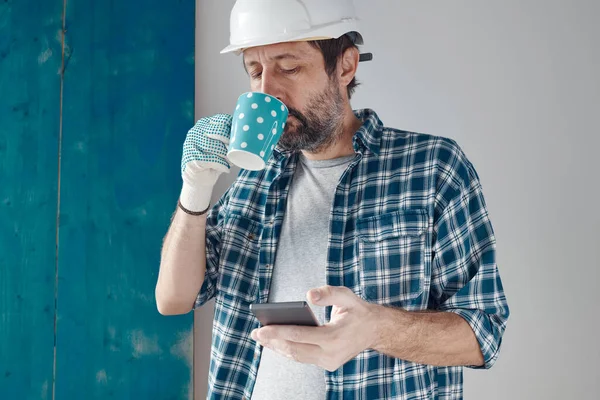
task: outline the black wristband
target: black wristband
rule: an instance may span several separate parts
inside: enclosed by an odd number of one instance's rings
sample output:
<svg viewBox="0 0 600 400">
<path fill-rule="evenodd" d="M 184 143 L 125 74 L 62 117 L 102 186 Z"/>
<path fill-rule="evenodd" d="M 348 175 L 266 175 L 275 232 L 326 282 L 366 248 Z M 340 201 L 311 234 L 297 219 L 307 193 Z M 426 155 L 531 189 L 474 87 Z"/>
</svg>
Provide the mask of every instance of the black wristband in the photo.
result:
<svg viewBox="0 0 600 400">
<path fill-rule="evenodd" d="M 178 200 L 178 207 L 187 214 L 194 216 L 199 216 L 205 214 L 209 211 L 210 207 L 210 203 L 209 205 L 205 210 L 197 212 L 192 211 L 185 208 L 181 203 L 179 199 Z"/>
</svg>

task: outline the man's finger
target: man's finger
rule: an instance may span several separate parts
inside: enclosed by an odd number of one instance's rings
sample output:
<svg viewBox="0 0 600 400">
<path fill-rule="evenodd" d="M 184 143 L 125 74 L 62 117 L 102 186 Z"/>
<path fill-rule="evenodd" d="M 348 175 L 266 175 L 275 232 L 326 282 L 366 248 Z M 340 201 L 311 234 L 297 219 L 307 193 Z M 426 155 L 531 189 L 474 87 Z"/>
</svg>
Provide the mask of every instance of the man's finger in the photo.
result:
<svg viewBox="0 0 600 400">
<path fill-rule="evenodd" d="M 310 344 L 319 346 L 324 342 L 330 328 L 326 325 L 317 327 L 311 326 L 276 325 L 278 326 L 268 326 L 260 329 L 260 333 L 259 340 L 284 340 L 297 343 Z"/>
<path fill-rule="evenodd" d="M 194 133 L 187 138 L 189 139 L 184 142 L 184 152 L 189 153 L 194 153 L 199 151 L 224 157 L 226 156 L 228 150 L 225 144 L 221 141 L 210 137 L 201 133 Z"/>
<path fill-rule="evenodd" d="M 284 340 L 272 340 L 265 344 L 259 341 L 264 346 L 274 351 L 283 356 L 291 359 L 297 362 L 308 364 L 318 365 L 323 354 L 322 348 L 318 346 L 310 344 L 292 342 Z"/>
<path fill-rule="evenodd" d="M 359 297 L 354 294 L 351 289 L 343 286 L 331 286 L 327 285 L 311 290 L 307 293 L 307 298 L 312 304 L 320 306 L 331 306 L 333 305 L 341 307 L 351 307 L 357 304 Z"/>
</svg>

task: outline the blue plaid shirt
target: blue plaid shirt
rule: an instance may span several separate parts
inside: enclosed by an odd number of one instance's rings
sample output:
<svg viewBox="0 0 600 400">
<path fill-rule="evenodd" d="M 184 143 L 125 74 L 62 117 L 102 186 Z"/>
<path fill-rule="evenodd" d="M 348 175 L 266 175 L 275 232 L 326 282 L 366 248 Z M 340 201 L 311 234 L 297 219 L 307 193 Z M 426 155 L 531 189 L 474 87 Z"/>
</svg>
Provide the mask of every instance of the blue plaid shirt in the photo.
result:
<svg viewBox="0 0 600 400">
<path fill-rule="evenodd" d="M 329 217 L 329 237 L 326 272 L 327 284 L 335 286 L 346 286 L 366 301 L 411 311 L 432 310 L 456 313 L 467 321 L 475 333 L 485 360 L 484 368 L 490 368 L 497 359 L 509 312 L 495 260 L 495 238 L 476 171 L 458 145 L 450 139 L 384 127 L 374 111 L 366 109 L 354 112 L 364 123 L 354 136 L 353 143 L 356 155 L 340 178 Z M 263 171 L 242 170 L 237 179 L 208 214 L 206 233 L 207 270 L 195 307 L 200 306 L 212 298 L 216 298 L 210 368 L 208 399 L 250 399 L 257 374 L 262 348 L 249 335 L 259 324 L 248 308 L 252 302 L 267 302 L 279 237 L 286 208 L 286 201 L 298 159 L 297 154 L 276 150 Z M 439 367 L 417 364 L 392 357 L 367 349 L 334 372 L 325 372 L 327 399 L 461 399 L 463 391 L 463 367 Z M 325 316 L 329 321 L 331 310 L 328 306 Z"/>
</svg>

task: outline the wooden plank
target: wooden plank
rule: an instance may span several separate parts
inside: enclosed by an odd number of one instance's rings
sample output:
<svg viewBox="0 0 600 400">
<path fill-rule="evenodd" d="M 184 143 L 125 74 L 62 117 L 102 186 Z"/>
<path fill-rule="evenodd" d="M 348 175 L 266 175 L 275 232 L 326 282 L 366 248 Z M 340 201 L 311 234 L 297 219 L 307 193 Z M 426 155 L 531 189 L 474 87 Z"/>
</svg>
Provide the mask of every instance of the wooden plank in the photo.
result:
<svg viewBox="0 0 600 400">
<path fill-rule="evenodd" d="M 194 0 L 168 2 L 152 0 L 146 2 L 70 0 L 67 4 L 67 47 L 70 58 L 65 71 L 60 238 L 58 300 L 56 398 L 182 399 L 192 397 L 192 314 L 179 317 L 162 317 L 156 310 L 154 295 L 162 240 L 174 211 L 181 182 L 179 167 L 183 140 L 193 120 L 194 76 Z"/>
<path fill-rule="evenodd" d="M 60 97 L 60 77 L 61 53 L 60 32 L 62 25 L 62 1 L 50 0 L 37 3 L 34 13 L 30 4 L 20 1 L 0 0 L 0 263 L 0 399 L 52 399 L 53 368 L 56 248 L 56 230 Z"/>
</svg>

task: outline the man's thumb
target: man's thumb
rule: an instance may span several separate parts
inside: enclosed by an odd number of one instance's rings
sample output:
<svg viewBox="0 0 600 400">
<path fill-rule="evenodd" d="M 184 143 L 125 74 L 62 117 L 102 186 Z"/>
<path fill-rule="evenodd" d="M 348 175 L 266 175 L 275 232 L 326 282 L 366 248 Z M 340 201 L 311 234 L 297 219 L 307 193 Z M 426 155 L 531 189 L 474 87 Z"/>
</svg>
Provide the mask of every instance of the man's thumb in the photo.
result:
<svg viewBox="0 0 600 400">
<path fill-rule="evenodd" d="M 343 307 L 348 307 L 353 305 L 356 299 L 356 295 L 348 288 L 343 286 L 324 286 L 310 290 L 307 294 L 307 298 L 311 304 L 322 306 L 331 306 L 333 305 Z"/>
</svg>

